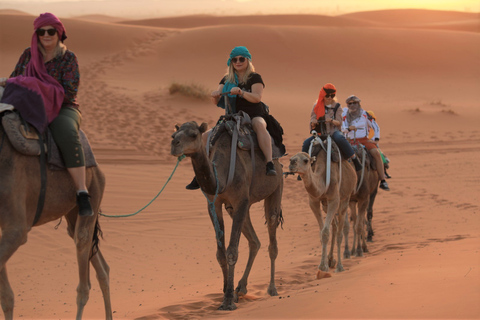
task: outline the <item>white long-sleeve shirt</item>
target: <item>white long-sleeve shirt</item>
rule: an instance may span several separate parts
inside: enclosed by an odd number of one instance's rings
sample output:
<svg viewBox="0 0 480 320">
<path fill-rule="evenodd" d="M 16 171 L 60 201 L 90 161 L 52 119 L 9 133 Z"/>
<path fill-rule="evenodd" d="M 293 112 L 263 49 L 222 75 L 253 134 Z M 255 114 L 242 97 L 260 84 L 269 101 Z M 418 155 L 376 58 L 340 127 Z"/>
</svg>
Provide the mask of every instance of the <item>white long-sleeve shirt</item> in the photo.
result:
<svg viewBox="0 0 480 320">
<path fill-rule="evenodd" d="M 369 130 L 374 130 L 374 135 L 372 140 L 380 140 L 380 128 L 374 119 L 369 119 L 367 112 L 364 109 L 359 117 L 351 122 L 353 123 L 348 123 L 347 118 L 347 113 L 349 109 L 345 108 L 342 117 L 343 121 L 342 122 L 342 131 L 346 133 L 347 138 L 351 139 L 358 138 L 356 139 L 364 138 L 368 138 Z M 356 132 L 352 131 L 348 131 L 349 126 L 354 126 L 357 128 Z"/>
</svg>

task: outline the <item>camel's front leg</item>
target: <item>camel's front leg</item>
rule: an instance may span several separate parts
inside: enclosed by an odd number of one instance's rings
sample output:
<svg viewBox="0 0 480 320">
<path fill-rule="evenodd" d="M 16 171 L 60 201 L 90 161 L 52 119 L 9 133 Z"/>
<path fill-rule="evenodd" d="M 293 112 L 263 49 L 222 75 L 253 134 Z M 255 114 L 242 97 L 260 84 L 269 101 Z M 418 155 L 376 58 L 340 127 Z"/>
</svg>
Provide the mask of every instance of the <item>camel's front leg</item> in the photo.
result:
<svg viewBox="0 0 480 320">
<path fill-rule="evenodd" d="M 13 319 L 14 301 L 14 294 L 9 282 L 6 269 L 6 263 L 19 247 L 27 241 L 27 234 L 28 230 L 19 227 L 11 229 L 7 228 L 2 228 L 2 232 L 0 238 L 0 300 L 5 319 L 9 320 Z M 23 218 L 25 216 L 17 211 L 9 209 L 12 214 L 12 220 L 18 220 L 11 224 L 14 225 L 27 225 Z M 10 211 L 5 211 L 1 213 L 6 215 Z"/>
<path fill-rule="evenodd" d="M 238 249 L 239 241 L 243 224 L 247 214 L 249 206 L 248 199 L 239 202 L 237 209 L 234 204 L 234 210 L 232 220 L 232 227 L 229 246 L 228 246 L 226 254 L 228 269 L 227 279 L 223 302 L 219 309 L 222 310 L 235 310 L 236 306 L 234 302 L 234 277 L 235 265 L 238 259 Z"/>
<path fill-rule="evenodd" d="M 242 233 L 248 241 L 249 249 L 249 255 L 246 267 L 243 275 L 239 282 L 237 287 L 235 291 L 235 302 L 238 302 L 238 296 L 242 296 L 246 294 L 247 290 L 248 278 L 256 256 L 260 248 L 261 244 L 259 240 L 251 222 L 250 215 L 248 214 L 244 222 Z"/>
<path fill-rule="evenodd" d="M 328 264 L 329 268 L 334 268 L 336 265 L 336 261 L 333 254 L 336 241 L 337 233 L 337 225 L 338 225 L 337 221 L 337 217 L 335 216 L 332 222 L 332 229 L 330 246 L 330 250 L 328 256 Z"/>
<path fill-rule="evenodd" d="M 353 230 L 353 236 L 351 254 L 355 256 L 355 252 L 357 243 L 357 234 L 358 236 L 357 227 L 357 219 L 358 221 L 357 214 L 357 202 L 351 202 L 350 205 L 350 211 L 352 220 Z"/>
<path fill-rule="evenodd" d="M 321 232 L 322 246 L 322 253 L 321 262 L 319 268 L 321 271 L 328 272 L 329 268 L 328 266 L 327 249 L 330 233 L 330 227 L 335 214 L 338 209 L 339 201 L 338 197 L 335 198 L 330 200 L 329 199 L 327 209 L 327 213 L 324 226 Z"/>
<path fill-rule="evenodd" d="M 265 214 L 269 237 L 269 245 L 268 249 L 271 262 L 271 272 L 270 283 L 267 291 L 270 296 L 277 296 L 278 294 L 275 283 L 275 262 L 278 255 L 278 246 L 276 236 L 277 229 L 283 218 L 282 214 L 281 203 L 282 193 L 282 189 L 280 186 L 273 195 L 265 199 Z"/>
<path fill-rule="evenodd" d="M 344 225 L 346 220 L 347 212 L 349 204 L 349 201 L 343 201 L 339 206 L 337 218 L 337 229 L 338 227 L 337 236 L 337 253 L 338 261 L 336 269 L 336 272 L 340 272 L 344 271 L 344 269 L 341 258 L 341 246 L 343 235 L 344 230 Z"/>
<path fill-rule="evenodd" d="M 219 264 L 221 268 L 223 276 L 223 289 L 224 295 L 227 290 L 228 272 L 228 268 L 226 256 L 225 236 L 224 229 L 224 223 L 222 209 L 222 204 L 218 201 L 215 205 L 215 212 L 212 211 L 210 205 L 208 208 L 209 214 L 213 225 L 217 242 L 217 248 L 216 257 Z M 219 230 L 215 230 L 216 229 L 214 220 L 213 215 L 216 215 L 218 223 Z M 220 238 L 217 239 L 217 231 L 221 233 Z"/>
<path fill-rule="evenodd" d="M 357 227 L 356 225 L 358 236 L 358 242 L 357 247 L 356 256 L 362 257 L 363 256 L 363 252 L 368 252 L 365 235 L 365 216 L 369 201 L 369 200 L 368 196 L 366 199 L 359 200 L 358 204 L 358 208 Z"/>
<path fill-rule="evenodd" d="M 320 235 L 320 241 L 321 239 L 321 232 L 324 226 L 324 223 L 320 205 L 320 199 L 309 196 L 309 205 L 317 221 L 319 227 Z"/>
</svg>

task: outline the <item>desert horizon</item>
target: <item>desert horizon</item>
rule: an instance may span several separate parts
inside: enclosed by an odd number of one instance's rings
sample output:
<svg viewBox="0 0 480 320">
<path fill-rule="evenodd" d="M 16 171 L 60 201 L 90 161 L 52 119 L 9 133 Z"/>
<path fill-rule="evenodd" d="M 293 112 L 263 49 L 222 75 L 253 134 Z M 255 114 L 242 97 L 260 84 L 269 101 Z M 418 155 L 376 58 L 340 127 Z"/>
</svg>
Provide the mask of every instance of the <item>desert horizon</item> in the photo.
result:
<svg viewBox="0 0 480 320">
<path fill-rule="evenodd" d="M 237 303 L 237 311 L 216 311 L 222 301 L 222 274 L 216 259 L 215 233 L 207 212 L 207 203 L 201 191 L 184 190 L 194 175 L 190 158 L 182 160 L 161 195 L 139 214 L 126 218 L 98 217 L 104 235 L 99 246 L 110 268 L 110 290 L 115 319 L 480 319 L 480 238 L 479 183 L 480 111 L 476 95 L 480 86 L 480 22 L 479 13 L 416 9 L 362 11 L 337 15 L 283 14 L 231 16 L 193 15 L 126 20 L 115 14 L 83 14 L 67 17 L 59 15 L 67 31 L 66 45 L 78 57 L 81 77 L 78 99 L 83 118 L 82 127 L 108 180 L 101 208 L 105 215 L 123 215 L 135 212 L 151 201 L 166 183 L 178 161 L 169 151 L 174 126 L 188 121 L 206 122 L 210 129 L 224 112 L 208 100 L 168 93 L 172 83 L 202 87 L 207 94 L 216 89 L 225 71 L 229 52 L 241 44 L 250 50 L 254 66 L 265 82 L 263 100 L 283 127 L 287 155 L 279 159 L 285 173 L 290 158 L 299 151 L 307 136 L 311 108 L 325 82 L 336 85 L 338 102 L 345 108 L 345 99 L 353 93 L 360 98 L 363 109 L 374 111 L 381 129 L 380 147 L 390 160 L 390 192 L 379 190 L 375 203 L 373 222 L 375 236 L 364 256 L 343 259 L 345 271 L 319 280 L 315 278 L 321 254 L 319 227 L 311 211 L 303 183 L 292 176 L 285 177 L 282 202 L 284 225 L 277 230 L 278 254 L 275 277 L 279 296 L 270 297 L 267 292 L 270 269 L 263 203 L 254 204 L 249 211 L 261 245 L 249 279 L 248 294 Z M 57 220 L 32 229 L 26 242 L 7 262 L 9 278 L 15 297 L 15 319 L 75 319 L 78 278 L 75 245 L 66 233 L 66 222 Z M 0 10 L 0 78 L 9 76 L 23 50 L 30 45 L 34 15 L 12 8 Z M 84 320 L 105 318 L 102 293 L 92 267 L 90 298 L 84 310 Z M 234 285 L 239 281 L 248 257 L 248 243 L 241 237 Z M 231 220 L 225 212 L 226 234 L 230 234 Z"/>
</svg>

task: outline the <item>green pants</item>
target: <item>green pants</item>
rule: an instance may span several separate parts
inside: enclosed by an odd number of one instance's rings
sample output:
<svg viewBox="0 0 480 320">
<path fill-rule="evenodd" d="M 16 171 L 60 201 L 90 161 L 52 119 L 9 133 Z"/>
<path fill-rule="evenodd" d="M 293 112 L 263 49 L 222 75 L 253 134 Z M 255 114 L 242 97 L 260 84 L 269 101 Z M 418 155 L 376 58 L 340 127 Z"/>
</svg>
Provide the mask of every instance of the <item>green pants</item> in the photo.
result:
<svg viewBox="0 0 480 320">
<path fill-rule="evenodd" d="M 65 107 L 60 110 L 59 114 L 52 122 L 49 126 L 50 130 L 63 158 L 66 167 L 69 168 L 80 167 L 85 166 L 85 158 L 83 148 L 80 142 L 79 134 L 80 126 L 82 119 L 80 112 L 76 109 L 69 107 Z"/>
</svg>

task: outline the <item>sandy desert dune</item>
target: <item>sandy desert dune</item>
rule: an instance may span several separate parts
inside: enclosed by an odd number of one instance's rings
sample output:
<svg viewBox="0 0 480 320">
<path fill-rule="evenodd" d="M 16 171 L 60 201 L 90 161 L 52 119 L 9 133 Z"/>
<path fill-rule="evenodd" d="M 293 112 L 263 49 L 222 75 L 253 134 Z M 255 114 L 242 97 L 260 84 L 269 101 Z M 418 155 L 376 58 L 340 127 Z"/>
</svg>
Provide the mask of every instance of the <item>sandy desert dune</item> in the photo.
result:
<svg viewBox="0 0 480 320">
<path fill-rule="evenodd" d="M 321 251 L 318 226 L 309 208 L 304 185 L 292 177 L 286 178 L 282 205 L 285 222 L 277 234 L 279 250 L 276 275 L 279 297 L 269 297 L 266 293 L 270 269 L 262 204 L 254 204 L 250 213 L 262 245 L 249 280 L 249 294 L 238 302 L 236 312 L 216 311 L 222 300 L 222 275 L 215 257 L 216 248 L 213 228 L 207 214 L 206 201 L 201 192 L 183 189 L 193 176 L 190 160 L 183 160 L 162 194 L 149 207 L 134 217 L 119 219 L 100 217 L 104 238 L 100 247 L 111 268 L 111 296 L 116 319 L 478 319 L 480 295 L 480 173 L 478 166 L 480 141 L 478 91 L 480 84 L 480 35 L 478 14 L 450 12 L 394 10 L 351 14 L 338 17 L 239 17 L 234 20 L 207 16 L 120 22 L 114 17 L 62 18 L 68 34 L 67 47 L 76 53 L 81 67 L 79 101 L 84 117 L 83 128 L 93 146 L 98 161 L 108 178 L 102 209 L 105 214 L 129 214 L 143 207 L 160 191 L 178 161 L 170 155 L 170 143 L 175 124 L 193 120 L 214 125 L 222 111 L 209 102 L 168 93 L 171 82 L 200 85 L 213 91 L 224 73 L 229 52 L 234 46 L 247 45 L 266 84 L 263 100 L 284 128 L 288 155 L 281 159 L 285 171 L 290 157 L 299 151 L 307 132 L 310 109 L 322 85 L 330 81 L 337 86 L 339 103 L 352 93 L 360 97 L 365 110 L 374 110 L 381 128 L 380 146 L 391 161 L 390 192 L 379 191 L 374 209 L 374 239 L 364 257 L 343 260 L 346 271 L 321 280 L 314 279 Z M 76 308 L 77 271 L 74 244 L 66 233 L 66 222 L 55 221 L 30 231 L 28 242 L 7 262 L 8 274 L 15 296 L 15 316 L 19 319 L 74 319 Z M 13 11 L 0 11 L 0 77 L 9 75 L 23 49 L 29 46 L 34 16 Z M 104 319 L 102 296 L 92 268 L 90 299 L 85 309 L 84 319 Z M 235 277 L 238 282 L 246 262 L 248 246 L 242 239 Z"/>
</svg>

